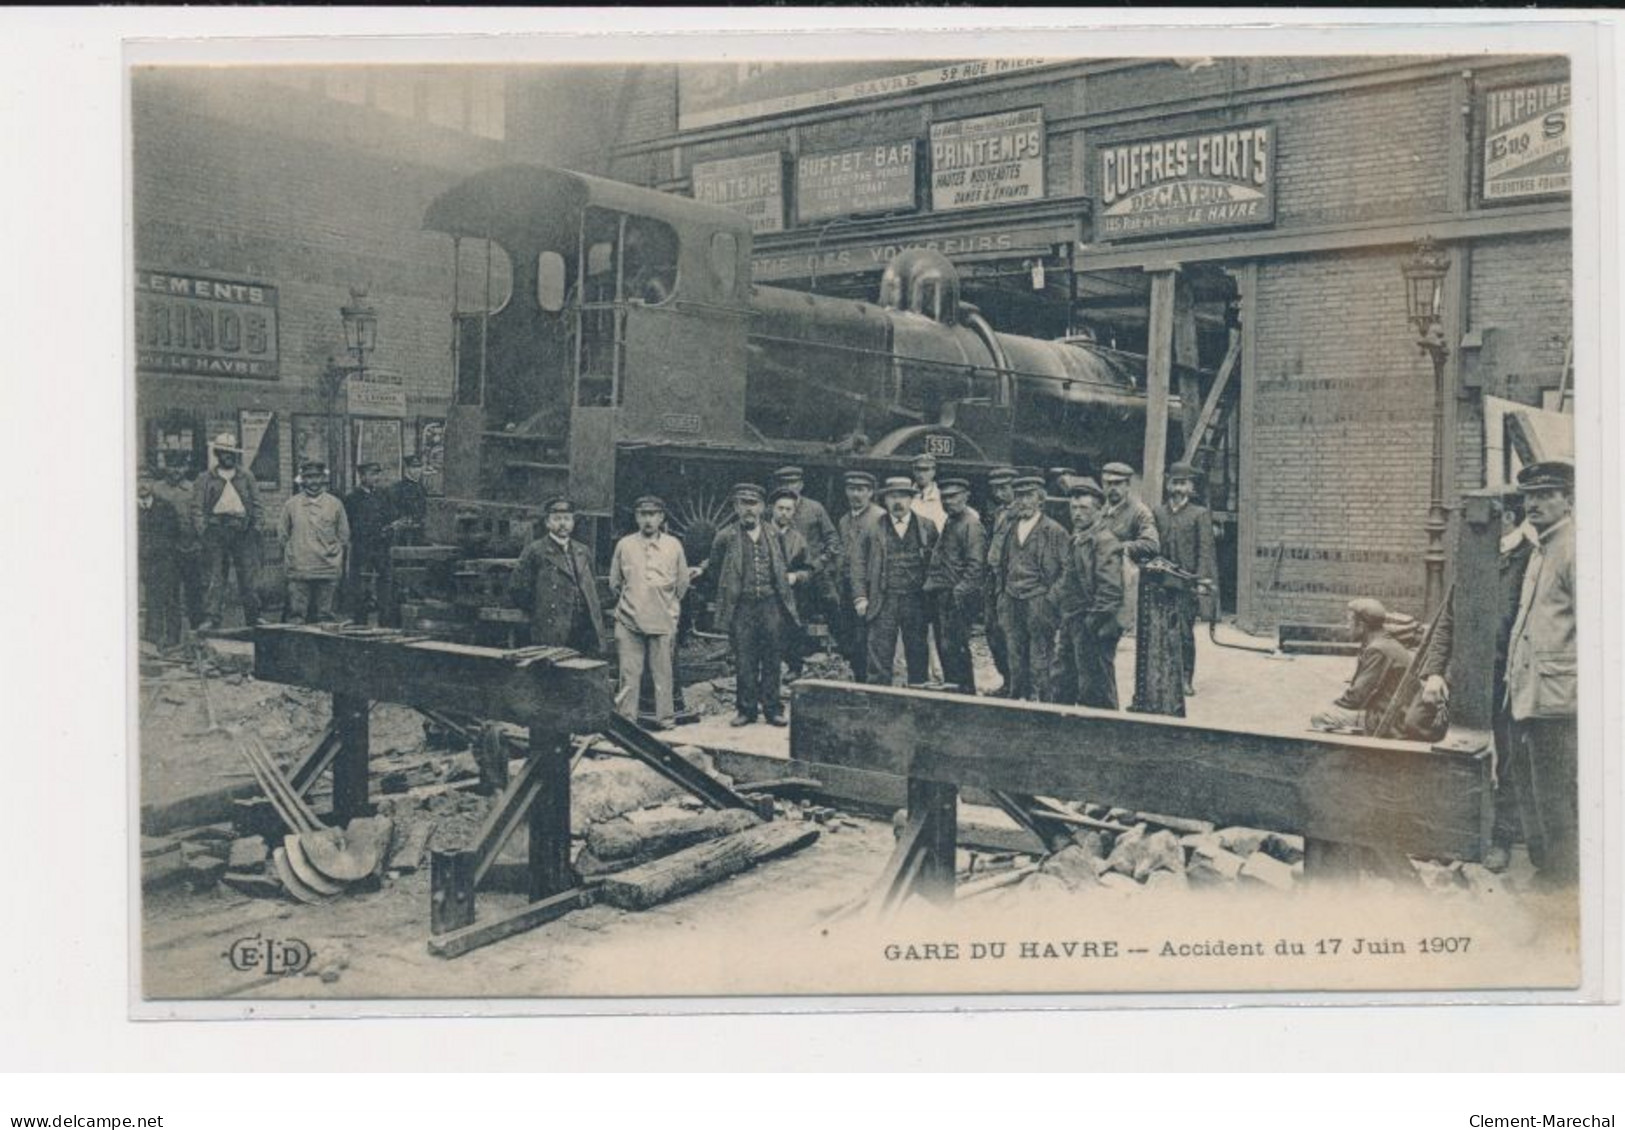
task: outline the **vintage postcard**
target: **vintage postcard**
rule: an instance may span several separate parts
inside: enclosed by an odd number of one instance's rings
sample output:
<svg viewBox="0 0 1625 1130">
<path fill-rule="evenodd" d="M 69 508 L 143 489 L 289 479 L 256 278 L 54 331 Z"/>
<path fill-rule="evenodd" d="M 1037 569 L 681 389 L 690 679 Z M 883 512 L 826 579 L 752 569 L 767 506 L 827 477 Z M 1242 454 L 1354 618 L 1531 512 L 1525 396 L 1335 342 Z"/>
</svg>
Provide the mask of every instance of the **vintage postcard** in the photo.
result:
<svg viewBox="0 0 1625 1130">
<path fill-rule="evenodd" d="M 742 51 L 566 62 L 556 45 L 524 58 L 346 59 L 131 49 L 127 58 L 131 568 L 138 571 L 135 1013 L 151 1017 L 316 1002 L 346 1011 L 472 999 L 545 1012 L 697 998 L 1048 999 L 1081 1004 L 1127 994 L 1535 994 L 1538 1000 L 1600 999 L 1605 780 L 1600 656 L 1617 614 L 1602 602 L 1604 424 L 1598 329 L 1596 59 L 1530 30 L 1404 54 L 1326 39 L 1296 52 L 1213 33 L 1210 55 L 1121 52 L 1062 36 L 932 52 L 927 38 L 814 59 L 763 36 Z"/>
</svg>

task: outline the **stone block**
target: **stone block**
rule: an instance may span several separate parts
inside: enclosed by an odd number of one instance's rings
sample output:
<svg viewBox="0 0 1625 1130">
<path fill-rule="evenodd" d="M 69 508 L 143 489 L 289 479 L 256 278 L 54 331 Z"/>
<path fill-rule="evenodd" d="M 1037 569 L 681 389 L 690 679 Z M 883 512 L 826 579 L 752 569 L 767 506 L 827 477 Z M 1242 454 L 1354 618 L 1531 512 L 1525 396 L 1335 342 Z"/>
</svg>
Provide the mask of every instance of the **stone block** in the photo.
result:
<svg viewBox="0 0 1625 1130">
<path fill-rule="evenodd" d="M 1103 862 L 1099 855 L 1093 854 L 1082 845 L 1070 845 L 1051 855 L 1040 865 L 1040 873 L 1058 878 L 1070 889 L 1099 885 L 1099 869 Z"/>
<path fill-rule="evenodd" d="M 1302 836 L 1276 833 L 1272 833 L 1262 842 L 1261 849 L 1275 858 L 1290 865 L 1300 862 L 1304 857 L 1304 842 Z"/>
<path fill-rule="evenodd" d="M 1219 846 L 1210 850 L 1193 851 L 1186 867 L 1186 873 L 1192 885 L 1205 887 L 1223 885 L 1235 882 L 1241 873 L 1245 860 Z"/>
<path fill-rule="evenodd" d="M 1175 833 L 1163 829 L 1145 837 L 1143 841 L 1143 852 L 1135 862 L 1133 877 L 1138 881 L 1145 881 L 1153 872 L 1164 871 L 1183 873 L 1185 864 L 1184 852 Z"/>
<path fill-rule="evenodd" d="M 234 839 L 229 846 L 227 860 L 229 871 L 241 873 L 253 873 L 262 869 L 269 855 L 269 849 L 264 837 L 256 835 Z"/>
<path fill-rule="evenodd" d="M 1224 849 L 1246 858 L 1261 850 L 1263 845 L 1270 835 L 1267 831 L 1251 828 L 1235 826 L 1220 829 L 1217 833 Z"/>
<path fill-rule="evenodd" d="M 1285 864 L 1262 851 L 1256 851 L 1247 857 L 1239 873 L 1240 880 L 1283 891 L 1293 889 L 1294 877 L 1291 865 Z"/>
<path fill-rule="evenodd" d="M 1182 891 L 1188 889 L 1190 883 L 1187 874 L 1182 871 L 1157 870 L 1150 873 L 1147 877 L 1144 885 L 1146 890 L 1165 890 Z"/>
</svg>

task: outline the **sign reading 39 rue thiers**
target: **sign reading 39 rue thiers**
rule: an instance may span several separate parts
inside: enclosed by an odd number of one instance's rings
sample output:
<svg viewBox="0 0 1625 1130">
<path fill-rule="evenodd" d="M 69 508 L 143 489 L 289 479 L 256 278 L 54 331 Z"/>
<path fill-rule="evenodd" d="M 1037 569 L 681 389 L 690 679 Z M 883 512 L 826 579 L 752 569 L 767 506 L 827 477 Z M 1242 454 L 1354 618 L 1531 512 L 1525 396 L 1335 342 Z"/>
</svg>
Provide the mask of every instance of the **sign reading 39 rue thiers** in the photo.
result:
<svg viewBox="0 0 1625 1130">
<path fill-rule="evenodd" d="M 1275 221 L 1275 129 L 1273 124 L 1252 124 L 1104 146 L 1097 153 L 1100 206 L 1096 212 L 1096 238 L 1110 240 L 1177 232 L 1264 225 Z"/>
<path fill-rule="evenodd" d="M 261 283 L 137 269 L 135 280 L 135 340 L 138 371 L 275 380 L 279 375 L 278 348 L 278 289 Z"/>
</svg>

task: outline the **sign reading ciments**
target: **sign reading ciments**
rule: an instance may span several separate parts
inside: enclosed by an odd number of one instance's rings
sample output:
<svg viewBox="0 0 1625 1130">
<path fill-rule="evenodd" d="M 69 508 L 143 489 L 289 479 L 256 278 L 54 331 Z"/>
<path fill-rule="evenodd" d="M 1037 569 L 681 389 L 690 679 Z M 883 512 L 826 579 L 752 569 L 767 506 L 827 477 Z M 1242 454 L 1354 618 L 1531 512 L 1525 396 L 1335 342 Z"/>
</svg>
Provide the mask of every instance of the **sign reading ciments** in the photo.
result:
<svg viewBox="0 0 1625 1130">
<path fill-rule="evenodd" d="M 1106 240 L 1235 227 L 1273 224 L 1275 216 L 1274 124 L 1253 124 L 1101 147 L 1097 154 L 1100 206 L 1096 211 L 1095 238 Z"/>
</svg>

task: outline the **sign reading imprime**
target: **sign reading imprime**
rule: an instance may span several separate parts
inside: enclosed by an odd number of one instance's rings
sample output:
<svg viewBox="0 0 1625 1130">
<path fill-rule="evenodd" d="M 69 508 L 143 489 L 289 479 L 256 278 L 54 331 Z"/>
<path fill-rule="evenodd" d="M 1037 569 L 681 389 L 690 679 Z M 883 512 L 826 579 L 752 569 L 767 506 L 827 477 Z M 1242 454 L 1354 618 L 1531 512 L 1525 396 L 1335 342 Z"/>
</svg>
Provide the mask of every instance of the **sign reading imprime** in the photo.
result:
<svg viewBox="0 0 1625 1130">
<path fill-rule="evenodd" d="M 1035 107 L 979 117 L 936 123 L 930 129 L 932 209 L 941 211 L 1040 199 L 1044 196 L 1045 130 L 1042 109 Z"/>
<path fill-rule="evenodd" d="M 240 378 L 273 379 L 278 378 L 277 288 L 259 283 L 137 269 L 135 280 L 135 336 L 137 369 L 142 371 Z"/>
<path fill-rule="evenodd" d="M 697 201 L 729 208 L 748 216 L 754 234 L 783 231 L 785 227 L 783 177 L 784 160 L 779 150 L 754 155 L 697 163 L 692 168 L 692 195 Z"/>
<path fill-rule="evenodd" d="M 796 208 L 798 223 L 843 216 L 911 209 L 917 207 L 916 142 L 912 139 L 841 151 L 801 156 L 797 161 Z"/>
<path fill-rule="evenodd" d="M 1099 207 L 1096 211 L 1096 238 L 1110 240 L 1175 232 L 1264 225 L 1275 221 L 1275 130 L 1273 124 L 1254 124 L 1101 147 L 1098 153 Z"/>
<path fill-rule="evenodd" d="M 1570 192 L 1571 188 L 1570 132 L 1569 128 L 1570 84 L 1561 82 L 1487 91 L 1484 103 L 1484 170 L 1482 198 L 1486 201 L 1505 201 Z"/>
</svg>

